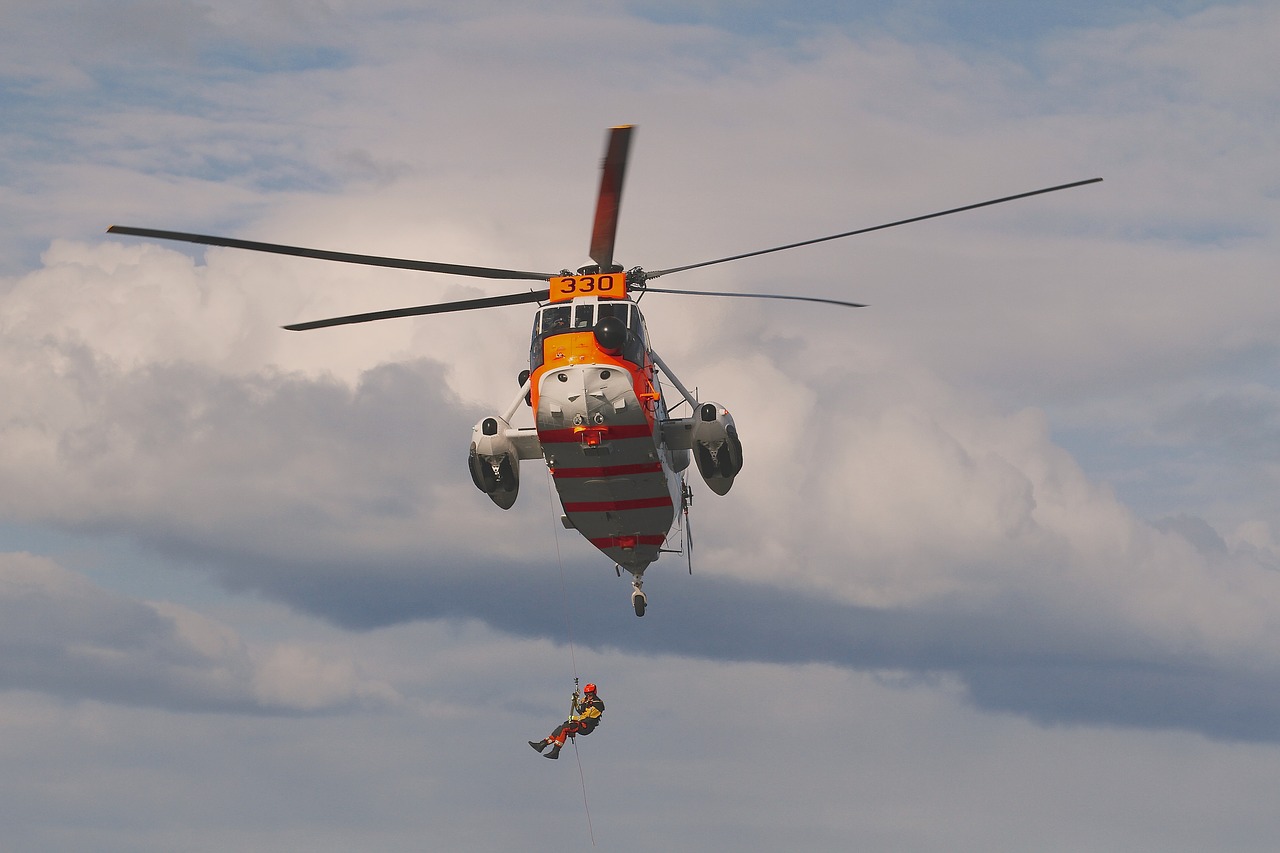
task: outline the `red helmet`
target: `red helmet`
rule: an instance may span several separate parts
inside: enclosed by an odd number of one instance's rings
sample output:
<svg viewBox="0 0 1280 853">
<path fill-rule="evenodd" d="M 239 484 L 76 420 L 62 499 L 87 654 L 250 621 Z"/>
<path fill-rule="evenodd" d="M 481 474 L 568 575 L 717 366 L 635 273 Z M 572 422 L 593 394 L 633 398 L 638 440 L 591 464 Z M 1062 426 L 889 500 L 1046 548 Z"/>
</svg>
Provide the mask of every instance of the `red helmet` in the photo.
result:
<svg viewBox="0 0 1280 853">
<path fill-rule="evenodd" d="M 596 693 L 596 685 L 593 683 L 589 683 L 584 686 L 583 690 L 585 694 L 592 694 Z"/>
</svg>

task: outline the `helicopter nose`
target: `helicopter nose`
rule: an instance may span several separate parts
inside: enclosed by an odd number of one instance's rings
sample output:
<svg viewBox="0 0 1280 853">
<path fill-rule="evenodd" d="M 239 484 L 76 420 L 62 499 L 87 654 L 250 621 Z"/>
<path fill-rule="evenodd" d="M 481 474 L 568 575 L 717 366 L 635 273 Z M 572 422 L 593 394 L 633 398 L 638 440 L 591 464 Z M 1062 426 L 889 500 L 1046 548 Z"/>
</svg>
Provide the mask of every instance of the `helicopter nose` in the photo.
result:
<svg viewBox="0 0 1280 853">
<path fill-rule="evenodd" d="M 569 374 L 566 398 L 569 402 L 578 402 L 582 400 L 587 392 L 584 371 L 579 368 L 568 372 Z"/>
</svg>

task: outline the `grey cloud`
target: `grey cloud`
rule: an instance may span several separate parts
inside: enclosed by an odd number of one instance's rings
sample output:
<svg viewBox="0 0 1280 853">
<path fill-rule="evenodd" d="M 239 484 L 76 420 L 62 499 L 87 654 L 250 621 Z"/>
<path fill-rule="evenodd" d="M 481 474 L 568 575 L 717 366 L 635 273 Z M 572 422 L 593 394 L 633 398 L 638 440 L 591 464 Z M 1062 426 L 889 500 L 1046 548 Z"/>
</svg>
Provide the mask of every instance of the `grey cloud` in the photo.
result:
<svg viewBox="0 0 1280 853">
<path fill-rule="evenodd" d="M 233 1 L 205 6 L 134 3 L 96 33 L 90 3 L 7 4 L 25 15 L 3 30 L 5 202 L 9 269 L 35 269 L 51 235 L 83 242 L 113 221 L 390 254 L 551 269 L 583 252 L 602 126 L 639 123 L 621 245 L 627 264 L 670 265 L 796 240 L 1099 173 L 1107 183 L 1032 203 L 689 274 L 688 287 L 851 294 L 875 307 L 852 316 L 645 299 L 662 352 L 687 382 L 734 408 L 748 444 L 748 469 L 726 501 L 698 498 L 695 576 L 674 556 L 653 567 L 648 616 L 631 616 L 625 583 L 583 542 L 562 538 L 573 635 L 633 696 L 615 707 L 612 772 L 628 786 L 613 815 L 644 845 L 657 816 L 688 850 L 735 831 L 759 848 L 792 829 L 832 850 L 874 825 L 895 849 L 1025 849 L 1027 837 L 1056 837 L 1081 849 L 1201 847 L 1250 833 L 1273 839 L 1274 753 L 1181 735 L 1276 743 L 1275 490 L 1269 391 L 1276 384 L 1273 216 L 1276 12 L 1264 2 L 1216 4 L 1200 17 L 1173 1 L 1108 14 L 1141 25 L 1079 32 L 991 28 L 976 12 L 932 14 L 909 2 L 849 27 L 765 26 L 748 34 L 716 27 L 722 3 L 697 26 L 580 2 L 338 5 Z M 538 661 L 568 634 L 540 467 L 513 512 L 501 514 L 469 485 L 462 462 L 470 422 L 509 399 L 524 337 L 496 324 L 406 324 L 299 341 L 273 327 L 318 312 L 389 308 L 417 284 L 281 260 L 57 241 L 39 274 L 0 285 L 0 511 L 6 522 L 112 534 L 244 593 L 229 606 L 242 616 L 259 594 L 352 631 L 319 629 L 303 617 L 261 631 L 318 632 L 410 662 L 384 668 L 418 687 L 427 705 L 475 685 L 469 655 L 501 660 L 485 672 L 522 702 L 543 678 Z M 180 756 L 156 782 L 169 796 L 67 799 L 65 786 L 13 785 L 60 808 L 29 847 L 67 849 L 113 836 L 130 851 L 149 812 L 170 815 L 154 849 L 295 847 L 308 841 L 346 848 L 420 845 L 419 825 L 470 846 L 509 848 L 540 819 L 563 847 L 566 797 L 539 777 L 474 771 L 515 759 L 501 739 L 472 735 L 528 722 L 434 707 L 385 738 L 385 716 L 215 721 L 227 743 L 289 742 L 251 760 L 216 755 L 230 800 L 211 794 L 206 726 L 181 716 L 183 739 L 152 745 L 157 713 L 80 703 L 47 739 L 69 753 L 56 778 L 79 780 L 88 761 L 112 791 L 139 746 Z M 303 714 L 395 697 L 303 645 L 259 646 L 173 605 L 139 603 L 69 581 L 37 607 L 7 588 L 7 704 L 49 705 L 16 689 L 172 707 Z M 824 694 L 819 732 L 792 736 L 793 692 L 812 670 L 846 689 Z M 838 669 L 926 683 L 918 719 L 891 721 L 908 689 L 868 696 Z M 690 672 L 730 714 L 681 726 L 689 697 L 664 693 Z M 1148 507 L 1113 499 L 1110 469 L 1162 494 Z M 754 733 L 751 685 L 766 668 L 778 708 Z M 1027 731 L 1023 719 L 1050 726 L 1170 728 L 1173 735 Z M 125 749 L 87 733 L 108 716 L 144 731 Z M 488 823 L 493 805 L 533 794 L 550 802 Z M 420 647 L 454 632 L 461 639 L 440 667 Z M 976 761 L 1024 768 L 969 784 Z M 1087 445 L 1108 443 L 1118 460 L 1101 474 Z M 355 827 L 348 801 L 373 803 L 369 824 Z M 28 775 L 22 738 L 13 737 L 10 766 Z M 1065 454 L 1058 431 L 1067 421 L 1084 437 Z M 609 45 L 583 74 L 582 44 Z M 957 16 L 988 33 L 978 42 L 959 35 Z M 989 716 L 953 704 L 956 683 Z M 845 823 L 848 790 L 871 794 Z M 473 811 L 428 821 L 463 800 Z M 1093 6 L 1055 17 L 1093 21 Z M 1220 416 L 1184 402 L 1221 401 Z"/>
<path fill-rule="evenodd" d="M 579 646 L 635 654 L 798 665 L 821 663 L 849 669 L 957 676 L 978 708 L 1024 716 L 1041 723 L 1183 729 L 1217 739 L 1280 742 L 1280 671 L 1273 663 L 1247 655 L 1231 656 L 1114 621 L 1100 600 L 1097 613 L 1064 611 L 1053 601 L 1012 592 L 980 607 L 948 599 L 926 606 L 862 607 L 806 591 L 699 574 L 689 577 L 678 562 L 656 564 L 646 586 L 652 604 L 643 619 L 634 618 L 627 600 L 629 586 L 598 560 L 571 561 L 565 569 L 540 560 L 488 560 L 463 553 L 406 563 L 312 561 L 305 564 L 207 554 L 228 580 L 351 629 L 364 630 L 415 620 L 476 620 L 514 636 L 565 642 L 570 635 Z M 1205 569 L 1225 574 L 1248 571 L 1251 563 L 1234 558 Z M 567 572 L 567 599 L 560 586 L 561 572 Z M 1182 526 L 1202 530 L 1202 523 L 1185 522 Z"/>
<path fill-rule="evenodd" d="M 1186 514 L 1158 520 L 1152 524 L 1155 528 L 1164 532 L 1173 532 L 1184 538 L 1204 554 L 1225 555 L 1228 551 L 1227 545 L 1221 536 L 1209 523 L 1202 519 Z"/>
<path fill-rule="evenodd" d="M 686 579 L 679 559 L 661 561 L 650 574 L 652 608 L 642 621 L 629 614 L 626 585 L 583 543 L 568 544 L 575 631 L 587 644 L 633 652 L 788 664 L 827 663 L 851 669 L 957 673 L 976 704 L 1044 721 L 1187 728 L 1215 737 L 1276 740 L 1278 707 L 1259 686 L 1277 681 L 1271 662 L 1247 658 L 1247 643 L 1268 638 L 1265 625 L 1237 638 L 1221 623 L 1237 603 L 1212 578 L 1256 570 L 1201 522 L 1185 519 L 1164 525 L 1169 537 L 1132 519 L 1048 442 L 1044 420 L 1033 413 L 1010 419 L 949 411 L 948 392 L 927 381 L 901 387 L 884 378 L 859 405 L 826 403 L 824 414 L 846 423 L 851 446 L 796 477 L 786 440 L 732 383 L 726 399 L 744 396 L 743 423 L 757 428 L 755 470 L 728 499 L 737 506 L 700 539 L 721 557 L 743 563 Z M 52 453 L 10 456 L 8 480 L 31 485 L 10 493 L 10 509 L 55 525 L 125 534 L 177 564 L 200 566 L 232 590 L 253 591 L 348 628 L 365 630 L 419 619 L 478 620 L 513 636 L 562 639 L 567 626 L 544 520 L 536 520 L 541 484 L 531 475 L 519 510 L 501 514 L 470 487 L 462 461 L 472 413 L 447 391 L 440 365 L 424 359 L 370 368 L 356 383 L 265 371 L 236 376 L 185 361 L 122 370 L 78 347 L 66 347 L 47 376 L 44 438 Z M 230 684 L 195 678 L 190 700 L 243 708 L 264 707 L 254 669 L 242 655 L 216 671 Z M 94 681 L 98 694 L 178 703 L 184 694 L 167 683 L 152 685 L 123 665 L 112 671 L 117 691 Z M 824 498 L 833 511 L 787 522 L 771 483 L 788 478 L 811 499 Z M 1128 613 L 1148 592 L 1142 584 L 1193 585 L 1151 614 Z M 895 603 L 872 607 L 857 598 L 877 582 Z M 118 601 L 153 631 L 167 628 L 155 614 Z M 31 426 L 26 408 L 10 412 L 9 433 Z M 1114 528 L 1136 542 L 1126 554 L 1111 543 Z M 869 512 L 892 497 L 892 523 Z M 951 492 L 964 493 L 967 510 L 957 522 Z M 70 666 L 71 685 L 89 681 L 86 666 Z M 797 565 L 769 566 L 769 554 L 794 555 Z M 73 388 L 79 407 L 53 405 Z M 1187 632 L 1208 631 L 1190 643 L 1177 639 Z M 862 508 L 842 521 L 836 509 Z M 1110 563 L 1134 566 L 1116 575 Z"/>
<path fill-rule="evenodd" d="M 227 628 L 181 607 L 143 603 L 109 592 L 45 559 L 23 554 L 0 554 L 0 689 L 40 691 L 69 700 L 92 700 L 173 710 L 275 714 L 332 710 L 363 702 L 386 702 L 395 698 L 389 688 L 361 680 L 352 669 L 327 670 L 299 650 L 278 649 L 262 654 L 250 648 Z M 313 683 L 317 674 L 330 676 L 329 684 Z"/>
<path fill-rule="evenodd" d="M 797 321 L 796 346 L 758 360 L 760 316 L 738 308 L 675 315 L 668 333 L 707 342 L 696 316 L 725 317 L 726 329 L 703 349 L 744 355 L 727 366 L 698 353 L 693 381 L 754 417 L 749 477 L 731 497 L 742 519 L 757 522 L 711 573 L 685 586 L 715 593 L 661 596 L 642 627 L 623 620 L 623 632 L 653 631 L 666 606 L 688 618 L 669 640 L 638 633 L 628 643 L 728 658 L 843 661 L 845 666 L 967 671 L 975 700 L 1052 718 L 1053 681 L 1010 676 L 1031 660 L 1051 670 L 1055 654 L 1119 672 L 1177 662 L 1137 643 L 1132 661 L 1089 646 L 1063 625 L 1080 599 L 1095 596 L 1112 629 L 1127 617 L 1107 606 L 1141 596 L 1113 596 L 1104 571 L 1133 555 L 1094 543 L 1113 531 L 1146 534 L 1081 476 L 1073 482 L 1085 496 L 1052 494 L 1032 473 L 1060 450 L 1034 441 L 1019 461 L 955 432 L 937 387 L 915 388 L 927 402 L 896 421 L 875 416 L 887 398 L 828 365 L 846 359 L 895 383 L 913 371 L 941 373 L 960 387 L 998 384 L 1009 397 L 1074 394 L 1121 376 L 1118 394 L 1141 386 L 1151 372 L 1192 370 L 1208 341 L 1257 313 L 1251 293 L 1216 302 L 1214 317 L 1188 296 L 1223 268 L 1221 254 L 1082 239 L 1045 243 L 1066 221 L 1077 235 L 1125 228 L 1152 215 L 1147 190 L 1178 164 L 1148 156 L 1151 137 L 1170 138 L 1177 117 L 1145 113 L 1065 132 L 1061 123 L 1013 122 L 1000 106 L 1032 95 L 1016 77 L 928 48 L 890 43 L 871 51 L 835 34 L 799 66 L 766 62 L 757 69 L 780 130 L 716 126 L 718 115 L 758 102 L 760 87 L 729 91 L 711 107 L 700 104 L 696 69 L 644 59 L 667 70 L 631 107 L 667 121 L 638 148 L 635 207 L 674 233 L 673 263 L 776 242 L 780 207 L 798 239 L 862 224 L 841 219 L 875 204 L 869 222 L 918 213 L 916 199 L 968 201 L 974 184 L 1061 169 L 1098 153 L 1117 168 L 1137 155 L 1157 173 L 1047 205 L 1070 214 L 1009 213 L 915 236 L 860 244 L 858 271 L 878 312 L 845 323 L 828 316 Z M 469 487 L 460 460 L 474 412 L 447 392 L 441 364 L 405 355 L 351 383 L 251 366 L 233 374 L 156 346 L 128 365 L 106 358 L 124 322 L 112 316 L 78 349 L 34 336 L 8 361 L 34 367 L 13 382 L 6 428 L 5 511 L 12 517 L 127 534 L 177 560 L 206 566 L 234 589 L 255 589 L 344 625 L 373 626 L 420 618 L 479 618 L 518 635 L 555 636 L 536 594 L 521 594 L 521 581 L 553 582 L 526 507 L 500 515 Z M 594 112 L 559 116 L 572 133 L 529 135 L 513 147 L 511 125 L 532 126 L 536 96 L 495 112 L 486 98 L 428 96 L 409 84 L 491 48 L 449 32 L 441 51 L 383 47 L 375 31 L 350 36 L 381 61 L 366 77 L 301 88 L 287 73 L 221 87 L 192 124 L 173 114 L 162 124 L 110 123 L 93 130 L 126 170 L 146 172 L 152 146 L 167 153 L 158 171 L 202 178 L 202 194 L 173 193 L 166 204 L 196 220 L 261 198 L 210 194 L 230 176 L 305 176 L 317 163 L 334 162 L 352 180 L 399 177 L 396 205 L 378 211 L 378 199 L 340 200 L 371 212 L 363 230 L 411 229 L 425 204 L 454 221 L 496 186 L 513 205 L 512 174 L 531 174 L 518 197 L 547 210 L 504 212 L 502 223 L 558 217 L 571 185 L 589 197 L 590 175 L 565 183 L 565 152 L 599 155 L 595 123 L 586 141 L 565 143 Z M 966 600 L 955 609 L 813 600 L 822 583 L 845 592 L 837 565 L 876 532 L 839 516 L 849 500 L 840 483 L 796 474 L 796 456 L 812 451 L 794 425 L 804 417 L 822 417 L 871 450 L 822 462 L 824 474 L 875 475 L 858 511 L 897 515 L 883 559 L 852 565 L 896 592 L 931 581 L 959 588 L 1008 584 L 1047 610 L 1054 630 Z M 787 260 L 787 280 L 835 289 L 848 277 L 829 249 Z M 1070 716 L 1127 719 L 1100 674 L 1098 695 L 1068 702 Z M 1089 95 L 1095 72 L 1047 55 L 1056 86 Z M 712 42 L 747 67 L 755 60 L 719 33 L 680 29 L 685 46 Z M 1047 566 L 1079 581 L 1070 602 L 1053 612 Z M 503 92 L 511 69 L 485 64 L 469 85 Z M 918 164 L 945 144 L 964 166 L 935 175 Z M 1214 219 L 1214 205 L 1189 192 L 1176 208 L 1195 222 Z M 981 87 L 948 90 L 930 83 L 933 61 Z M 731 282 L 754 290 L 772 268 L 743 266 Z M 286 219 L 323 202 L 312 195 L 274 209 Z M 626 610 L 615 583 L 593 618 Z M 1238 443 L 1266 442 L 1257 419 L 1239 425 Z M 1237 260 L 1228 277 L 1242 281 L 1266 254 Z M 976 581 L 939 556 L 959 553 L 975 567 Z M 1196 137 L 1176 136 L 1177 149 L 1218 150 Z M 161 328 L 197 322 L 195 301 Z M 1176 680 L 1152 678 L 1152 694 L 1177 695 Z M 939 134 L 939 117 L 964 114 L 968 123 Z M 1043 522 L 1052 502 L 1075 526 Z M 874 82 L 900 69 L 908 90 Z M 775 551 L 813 567 L 770 566 Z M 816 489 L 829 513 L 802 512 Z M 444 113 L 467 133 L 437 132 Z M 1153 86 L 1161 75 L 1139 66 L 1140 83 Z M 296 135 L 297 126 L 319 126 L 340 132 Z M 122 316 L 157 302 L 142 293 Z M 736 560 L 750 580 L 726 581 Z M 867 175 L 852 206 L 852 175 Z M 1062 683 L 1079 683 L 1073 667 L 1063 664 Z M 1239 665 L 1219 660 L 1209 668 L 1221 675 Z M 189 27 L 192 22 L 164 18 L 156 27 Z M 172 97 L 201 81 L 177 79 Z M 807 386 L 814 363 L 829 376 Z M 139 126 L 148 130 L 140 148 L 129 140 Z M 1029 248 L 996 233 L 992 220 Z M 1203 58 L 1178 59 L 1189 73 Z M 1184 524 L 1180 538 L 1204 543 Z M 975 418 L 978 431 L 1001 419 Z M 847 130 L 862 130 L 853 152 Z M 400 133 L 382 130 L 392 114 Z"/>
<path fill-rule="evenodd" d="M 445 390 L 439 365 L 425 361 L 385 366 L 368 371 L 354 389 L 336 381 L 273 373 L 233 377 L 190 363 L 169 363 L 122 371 L 74 346 L 50 357 L 62 367 L 39 371 L 42 399 L 29 395 L 9 409 L 0 430 L 10 438 L 5 470 L 8 513 L 63 526 L 131 530 L 147 539 L 205 531 L 211 538 L 249 542 L 267 553 L 328 554 L 344 534 L 360 541 L 362 529 L 383 528 L 387 548 L 402 548 L 405 540 L 416 540 L 429 511 L 444 512 L 434 495 L 441 490 L 455 490 L 467 483 L 464 464 L 469 416 Z M 453 455 L 435 450 L 439 444 L 456 446 Z M 59 401 L 77 398 L 80 405 L 69 409 Z"/>
</svg>

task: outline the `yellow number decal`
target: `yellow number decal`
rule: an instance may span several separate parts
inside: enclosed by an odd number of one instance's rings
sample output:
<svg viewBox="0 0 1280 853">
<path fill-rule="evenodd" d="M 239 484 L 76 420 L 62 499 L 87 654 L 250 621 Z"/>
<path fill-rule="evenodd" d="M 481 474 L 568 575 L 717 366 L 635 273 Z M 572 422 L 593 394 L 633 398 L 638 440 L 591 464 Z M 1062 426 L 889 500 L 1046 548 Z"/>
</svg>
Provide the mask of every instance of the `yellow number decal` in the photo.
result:
<svg viewBox="0 0 1280 853">
<path fill-rule="evenodd" d="M 557 276 L 550 278 L 550 298 L 552 302 L 568 301 L 579 295 L 596 295 L 607 298 L 618 299 L 626 297 L 625 279 L 619 274 L 601 274 L 599 275 Z"/>
</svg>

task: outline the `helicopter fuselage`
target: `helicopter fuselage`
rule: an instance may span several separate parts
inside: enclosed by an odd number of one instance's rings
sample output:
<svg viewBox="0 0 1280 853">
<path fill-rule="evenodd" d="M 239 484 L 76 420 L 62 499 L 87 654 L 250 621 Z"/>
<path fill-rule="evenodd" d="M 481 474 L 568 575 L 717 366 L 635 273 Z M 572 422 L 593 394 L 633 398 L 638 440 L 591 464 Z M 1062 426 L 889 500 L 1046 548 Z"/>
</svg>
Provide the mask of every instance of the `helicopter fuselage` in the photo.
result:
<svg viewBox="0 0 1280 853">
<path fill-rule="evenodd" d="M 679 513 L 686 516 L 691 494 L 683 473 L 693 459 L 711 490 L 725 495 L 742 465 L 741 447 L 731 415 L 716 403 L 698 403 L 650 347 L 642 314 L 624 292 L 611 296 L 558 294 L 535 315 L 530 351 L 530 369 L 520 375 L 520 393 L 504 417 L 486 417 L 474 427 L 468 463 L 475 485 L 503 509 L 512 507 L 519 491 L 519 460 L 544 458 L 563 507 L 563 526 L 576 531 L 633 577 L 633 600 L 637 614 L 644 614 L 643 573 L 664 549 Z M 662 371 L 693 410 L 687 418 L 670 417 L 658 372 Z M 532 407 L 535 426 L 516 429 L 509 422 L 523 403 Z M 680 545 L 687 555 L 692 541 L 686 526 Z"/>
<path fill-rule="evenodd" d="M 565 526 L 574 529 L 623 568 L 637 576 L 657 557 L 672 526 L 682 495 L 680 472 L 688 463 L 689 453 L 670 449 L 664 439 L 663 425 L 668 419 L 656 368 L 648 349 L 643 319 L 633 302 L 580 296 L 568 304 L 555 304 L 540 311 L 531 346 L 530 404 L 534 410 L 537 435 L 563 507 Z"/>
</svg>

